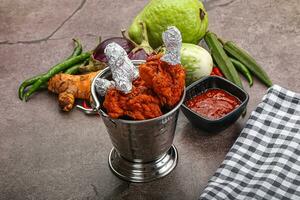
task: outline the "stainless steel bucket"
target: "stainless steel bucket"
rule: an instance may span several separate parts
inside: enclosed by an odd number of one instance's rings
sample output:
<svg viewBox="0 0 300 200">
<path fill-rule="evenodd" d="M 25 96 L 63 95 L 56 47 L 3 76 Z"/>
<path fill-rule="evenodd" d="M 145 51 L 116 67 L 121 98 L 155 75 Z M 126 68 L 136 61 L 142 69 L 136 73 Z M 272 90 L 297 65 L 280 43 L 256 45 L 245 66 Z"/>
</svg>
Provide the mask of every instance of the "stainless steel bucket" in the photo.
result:
<svg viewBox="0 0 300 200">
<path fill-rule="evenodd" d="M 176 166 L 178 157 L 176 148 L 172 145 L 173 141 L 180 107 L 183 102 L 185 95 L 185 90 L 180 102 L 179 102 L 177 106 L 167 113 L 159 117 L 153 119 L 136 121 L 132 120 L 114 119 L 110 118 L 101 108 L 101 103 L 104 99 L 99 98 L 95 90 L 94 84 L 97 77 L 106 78 L 110 78 L 111 74 L 110 69 L 106 68 L 96 76 L 91 86 L 91 92 L 94 103 L 94 107 L 98 112 L 102 118 L 110 137 L 114 147 L 109 156 L 109 165 L 113 172 L 118 176 L 123 179 L 134 182 L 144 182 L 151 181 L 169 174 Z M 136 66 L 145 61 L 133 61 Z"/>
</svg>

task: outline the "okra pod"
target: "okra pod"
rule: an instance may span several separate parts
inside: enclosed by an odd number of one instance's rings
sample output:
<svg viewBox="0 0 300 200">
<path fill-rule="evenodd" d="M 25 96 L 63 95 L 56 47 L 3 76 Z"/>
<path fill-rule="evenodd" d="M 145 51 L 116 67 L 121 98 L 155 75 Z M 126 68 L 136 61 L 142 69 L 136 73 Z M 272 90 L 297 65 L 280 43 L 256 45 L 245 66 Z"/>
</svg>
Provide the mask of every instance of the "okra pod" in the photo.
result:
<svg viewBox="0 0 300 200">
<path fill-rule="evenodd" d="M 237 71 L 236 70 L 231 61 L 225 52 L 222 46 L 222 45 L 215 34 L 211 32 L 207 32 L 204 38 L 207 44 L 211 51 L 212 56 L 217 65 L 220 69 L 226 78 L 240 87 L 243 88 L 243 86 L 240 78 Z"/>
<path fill-rule="evenodd" d="M 269 87 L 273 85 L 272 82 L 267 74 L 260 65 L 256 62 L 254 58 L 250 56 L 250 54 L 246 52 L 246 51 L 239 47 L 234 43 L 232 41 L 228 41 L 223 46 L 225 51 L 232 57 L 238 60 L 239 61 L 246 66 L 249 70 L 250 71 L 267 86 Z"/>
<path fill-rule="evenodd" d="M 252 76 L 250 72 L 242 63 L 237 60 L 233 58 L 230 58 L 231 61 L 237 70 L 238 71 L 246 78 L 249 83 L 250 87 L 253 85 L 253 80 Z"/>
</svg>

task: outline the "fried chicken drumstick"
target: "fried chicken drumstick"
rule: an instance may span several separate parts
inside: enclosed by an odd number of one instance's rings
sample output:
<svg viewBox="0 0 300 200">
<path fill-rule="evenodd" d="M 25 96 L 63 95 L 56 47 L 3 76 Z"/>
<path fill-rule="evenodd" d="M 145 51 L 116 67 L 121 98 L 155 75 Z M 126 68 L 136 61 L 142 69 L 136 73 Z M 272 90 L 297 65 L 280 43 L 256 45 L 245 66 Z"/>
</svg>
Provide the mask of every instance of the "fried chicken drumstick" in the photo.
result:
<svg viewBox="0 0 300 200">
<path fill-rule="evenodd" d="M 153 118 L 163 115 L 160 108 L 160 102 L 159 98 L 155 95 L 151 89 L 145 87 L 145 82 L 139 78 L 133 82 L 133 87 L 130 93 L 126 94 L 114 88 L 111 88 L 107 91 L 103 105 L 106 109 L 109 116 L 113 118 L 119 118 L 123 116 L 128 116 L 133 119 L 137 120 L 141 120 Z"/>
<path fill-rule="evenodd" d="M 145 85 L 153 90 L 158 96 L 160 100 L 162 105 L 171 108 L 175 106 L 180 100 L 185 86 L 185 72 L 183 68 L 180 64 L 175 65 L 171 65 L 166 62 L 160 60 L 163 54 L 157 54 L 159 55 L 152 56 L 148 58 L 146 63 L 140 65 L 139 70 L 140 75 L 141 79 L 145 81 Z"/>
</svg>

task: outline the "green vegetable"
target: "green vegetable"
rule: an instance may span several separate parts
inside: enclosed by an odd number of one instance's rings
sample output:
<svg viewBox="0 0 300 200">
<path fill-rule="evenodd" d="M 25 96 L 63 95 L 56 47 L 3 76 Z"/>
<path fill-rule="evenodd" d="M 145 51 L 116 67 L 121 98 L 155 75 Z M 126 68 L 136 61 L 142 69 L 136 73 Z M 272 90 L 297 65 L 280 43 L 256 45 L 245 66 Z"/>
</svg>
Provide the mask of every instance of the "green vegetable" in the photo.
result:
<svg viewBox="0 0 300 200">
<path fill-rule="evenodd" d="M 32 85 L 44 75 L 46 74 L 40 74 L 42 75 L 38 75 L 24 81 L 19 88 L 18 94 L 19 92 L 19 97 L 22 101 L 23 100 L 24 94 L 24 92 L 25 88 L 31 85 Z M 75 74 L 79 72 L 79 68 L 81 65 L 82 64 L 77 64 L 79 65 L 76 65 L 66 70 L 64 73 L 69 74 Z M 44 83 L 44 84 L 40 86 L 40 89 L 47 89 L 47 83 Z"/>
<path fill-rule="evenodd" d="M 28 79 L 23 82 L 22 83 L 19 87 L 18 91 L 18 95 L 20 100 L 23 100 L 23 96 L 25 88 L 33 84 L 45 74 L 41 74 L 43 75 L 38 75 Z"/>
<path fill-rule="evenodd" d="M 128 31 L 129 37 L 139 45 L 142 41 L 142 29 L 140 25 L 140 21 L 146 23 L 148 31 L 149 42 L 152 48 L 157 48 L 163 44 L 162 37 L 162 33 L 167 30 L 168 26 L 175 26 L 181 31 L 182 37 L 183 42 L 197 44 L 200 40 L 205 35 L 208 25 L 208 17 L 204 7 L 200 0 L 151 0 L 144 8 L 136 17 L 132 23 Z"/>
<path fill-rule="evenodd" d="M 62 73 L 66 74 L 70 74 L 71 75 L 76 74 L 80 72 L 80 67 L 81 67 L 83 63 L 79 63 L 81 64 L 77 64 L 71 67 L 64 72 Z M 47 82 L 45 83 L 44 84 L 40 86 L 39 90 L 47 89 L 48 88 L 48 84 Z"/>
<path fill-rule="evenodd" d="M 211 32 L 207 32 L 204 38 L 206 43 L 210 49 L 211 51 L 212 56 L 217 65 L 220 69 L 226 78 L 234 83 L 240 87 L 243 88 L 243 86 L 237 71 L 236 70 L 229 58 L 226 54 L 222 46 L 222 45 L 215 34 Z"/>
<path fill-rule="evenodd" d="M 80 66 L 83 64 L 81 63 L 79 64 L 77 64 L 67 69 L 64 73 L 67 74 L 77 74 L 79 72 Z"/>
<path fill-rule="evenodd" d="M 224 48 L 227 53 L 231 56 L 239 61 L 243 64 L 255 75 L 267 86 L 269 87 L 273 85 L 272 82 L 265 71 L 263 69 L 246 51 L 240 48 L 235 44 L 233 42 L 229 41 L 224 44 Z"/>
<path fill-rule="evenodd" d="M 80 55 L 82 52 L 82 44 L 78 41 L 80 40 L 74 39 L 73 40 L 74 44 L 75 42 L 75 47 L 73 53 L 66 59 L 69 59 L 76 56 Z"/>
<path fill-rule="evenodd" d="M 86 52 L 76 57 L 73 57 L 61 63 L 56 65 L 53 67 L 45 74 L 38 80 L 34 83 L 30 89 L 25 93 L 24 98 L 26 102 L 30 96 L 36 91 L 38 90 L 40 86 L 44 84 L 52 77 L 56 74 L 65 70 L 74 65 L 82 62 L 91 56 L 91 54 L 90 52 Z"/>
<path fill-rule="evenodd" d="M 28 86 L 32 85 L 39 79 L 46 74 L 41 74 L 28 79 L 23 82 L 22 83 L 19 88 L 18 91 L 19 99 L 22 100 L 23 100 L 24 96 L 24 91 Z M 81 54 L 82 50 L 82 46 L 80 42 L 78 40 L 74 39 L 73 40 L 75 44 L 75 45 L 74 49 L 72 53 L 67 59 L 69 59 L 76 56 Z"/>
<path fill-rule="evenodd" d="M 185 43 L 182 44 L 181 53 L 181 63 L 186 70 L 186 84 L 188 85 L 197 80 L 205 76 L 209 76 L 211 73 L 213 66 L 213 61 L 211 55 L 203 48 L 197 45 Z"/>
<path fill-rule="evenodd" d="M 231 61 L 237 70 L 248 80 L 250 87 L 253 85 L 253 81 L 252 76 L 248 69 L 240 62 L 237 60 L 233 58 L 230 58 Z"/>
</svg>

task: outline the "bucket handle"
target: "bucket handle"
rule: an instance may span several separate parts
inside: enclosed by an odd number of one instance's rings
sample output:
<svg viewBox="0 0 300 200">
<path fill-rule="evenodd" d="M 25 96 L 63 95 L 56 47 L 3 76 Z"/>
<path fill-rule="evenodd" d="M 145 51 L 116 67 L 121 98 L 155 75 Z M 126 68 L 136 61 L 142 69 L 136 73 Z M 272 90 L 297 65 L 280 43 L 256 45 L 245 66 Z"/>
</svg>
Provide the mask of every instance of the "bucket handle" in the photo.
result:
<svg viewBox="0 0 300 200">
<path fill-rule="evenodd" d="M 86 108 L 80 105 L 76 105 L 76 108 L 88 115 L 93 115 L 98 114 L 97 110 L 94 108 Z"/>
<path fill-rule="evenodd" d="M 92 109 L 96 111 L 96 112 L 100 110 L 101 105 L 97 97 L 94 85 L 95 85 L 95 82 L 98 77 L 99 76 L 103 73 L 100 71 L 97 76 L 93 79 L 91 86 L 91 91 L 92 103 L 93 101 L 92 105 Z"/>
<path fill-rule="evenodd" d="M 109 118 L 108 119 L 116 128 L 117 126 L 117 125 L 115 121 Z"/>
<path fill-rule="evenodd" d="M 95 85 L 96 78 L 102 74 L 102 69 L 94 78 L 92 81 L 91 86 L 91 96 L 92 100 L 91 107 L 93 108 L 84 108 L 83 106 L 77 105 L 76 107 L 81 111 L 88 115 L 92 115 L 97 114 L 100 109 L 101 105 L 99 101 L 98 100 L 95 89 L 94 85 Z"/>
</svg>

